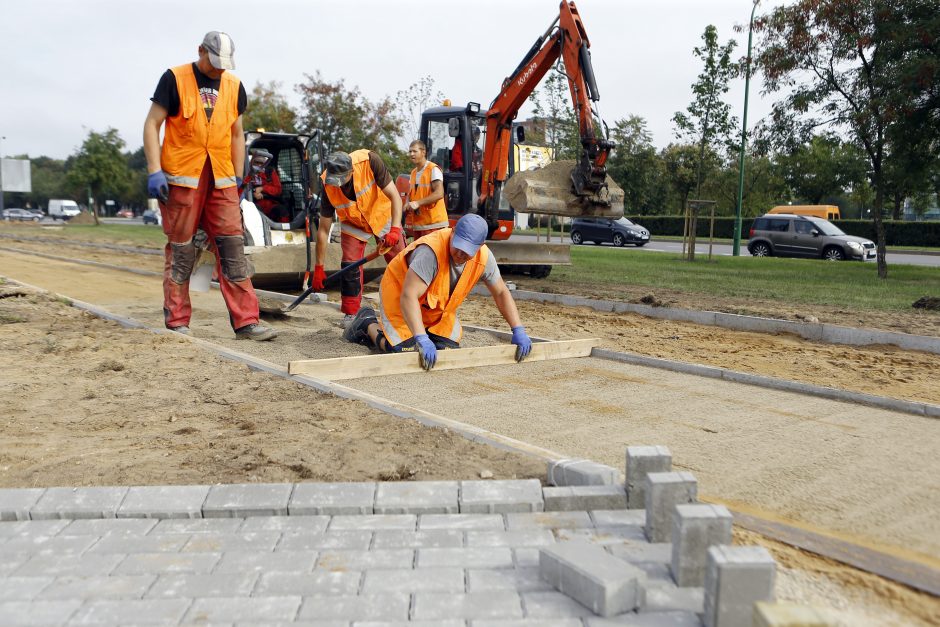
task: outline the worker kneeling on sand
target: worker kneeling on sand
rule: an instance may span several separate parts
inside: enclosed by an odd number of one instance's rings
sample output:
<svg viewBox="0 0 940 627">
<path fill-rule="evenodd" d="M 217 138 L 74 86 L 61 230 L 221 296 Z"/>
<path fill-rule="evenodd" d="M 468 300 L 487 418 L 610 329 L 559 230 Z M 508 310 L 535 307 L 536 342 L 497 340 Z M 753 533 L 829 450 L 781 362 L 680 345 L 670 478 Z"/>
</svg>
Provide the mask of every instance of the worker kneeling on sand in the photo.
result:
<svg viewBox="0 0 940 627">
<path fill-rule="evenodd" d="M 418 351 L 422 366 L 428 371 L 436 364 L 437 349 L 458 348 L 463 331 L 456 310 L 481 278 L 487 286 L 500 312 L 512 329 L 512 344 L 517 345 L 516 358 L 520 362 L 530 353 L 532 344 L 522 325 L 516 306 L 509 290 L 501 278 L 495 258 L 484 244 L 488 231 L 486 221 L 478 215 L 469 214 L 461 217 L 454 227 L 438 230 L 413 242 L 389 263 L 380 285 L 380 320 L 371 308 L 361 308 L 343 335 L 348 341 L 373 346 L 383 352 Z"/>
</svg>

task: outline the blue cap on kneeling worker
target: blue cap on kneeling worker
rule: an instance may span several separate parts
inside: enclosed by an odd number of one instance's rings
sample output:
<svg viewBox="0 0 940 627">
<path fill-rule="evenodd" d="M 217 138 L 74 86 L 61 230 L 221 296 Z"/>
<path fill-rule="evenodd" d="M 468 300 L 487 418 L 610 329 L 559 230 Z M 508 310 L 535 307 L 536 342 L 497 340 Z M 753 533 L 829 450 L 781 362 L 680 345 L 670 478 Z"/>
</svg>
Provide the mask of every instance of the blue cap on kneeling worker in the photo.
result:
<svg viewBox="0 0 940 627">
<path fill-rule="evenodd" d="M 454 228 L 451 244 L 456 248 L 472 256 L 475 255 L 486 239 L 488 231 L 488 226 L 484 218 L 476 214 L 468 214 L 461 217 L 457 222 Z"/>
</svg>

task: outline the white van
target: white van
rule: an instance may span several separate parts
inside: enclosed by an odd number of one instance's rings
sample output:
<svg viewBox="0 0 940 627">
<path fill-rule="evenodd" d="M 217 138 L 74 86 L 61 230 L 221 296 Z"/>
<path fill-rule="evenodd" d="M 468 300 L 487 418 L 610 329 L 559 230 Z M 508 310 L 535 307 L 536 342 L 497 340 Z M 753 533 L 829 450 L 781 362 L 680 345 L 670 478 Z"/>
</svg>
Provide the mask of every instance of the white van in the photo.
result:
<svg viewBox="0 0 940 627">
<path fill-rule="evenodd" d="M 48 215 L 52 217 L 68 220 L 72 217 L 79 215 L 81 211 L 77 203 L 73 200 L 57 199 L 50 199 L 48 202 Z"/>
</svg>

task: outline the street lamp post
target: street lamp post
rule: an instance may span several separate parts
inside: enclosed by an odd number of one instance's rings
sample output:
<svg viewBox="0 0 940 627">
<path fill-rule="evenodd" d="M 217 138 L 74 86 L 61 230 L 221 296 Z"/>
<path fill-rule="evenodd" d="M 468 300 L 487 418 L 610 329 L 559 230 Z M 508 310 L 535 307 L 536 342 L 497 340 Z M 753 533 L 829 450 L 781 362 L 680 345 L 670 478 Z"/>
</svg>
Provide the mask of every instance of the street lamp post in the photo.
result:
<svg viewBox="0 0 940 627">
<path fill-rule="evenodd" d="M 744 106 L 742 120 L 742 133 L 739 160 L 739 179 L 733 238 L 733 256 L 740 256 L 741 229 L 745 163 L 745 154 L 747 131 L 747 116 L 750 72 L 753 22 L 754 16 L 759 0 L 754 0 L 750 19 L 747 51 Z"/>
</svg>

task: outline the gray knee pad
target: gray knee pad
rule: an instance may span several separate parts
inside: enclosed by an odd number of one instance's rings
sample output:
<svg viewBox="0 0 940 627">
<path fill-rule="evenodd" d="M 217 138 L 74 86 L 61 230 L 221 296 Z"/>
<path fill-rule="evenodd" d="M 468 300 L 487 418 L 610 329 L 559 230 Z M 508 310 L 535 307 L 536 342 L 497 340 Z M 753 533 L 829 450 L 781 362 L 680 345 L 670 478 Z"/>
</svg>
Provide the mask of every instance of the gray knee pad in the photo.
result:
<svg viewBox="0 0 940 627">
<path fill-rule="evenodd" d="M 191 240 L 183 244 L 171 242 L 171 273 L 170 278 L 174 283 L 183 284 L 189 280 L 192 273 L 196 258 L 196 247 Z"/>
<path fill-rule="evenodd" d="M 219 253 L 221 269 L 224 276 L 231 282 L 238 282 L 243 281 L 249 278 L 249 270 L 247 260 L 244 253 L 244 238 L 240 235 L 235 236 L 219 236 L 215 238 L 216 246 Z"/>
</svg>

